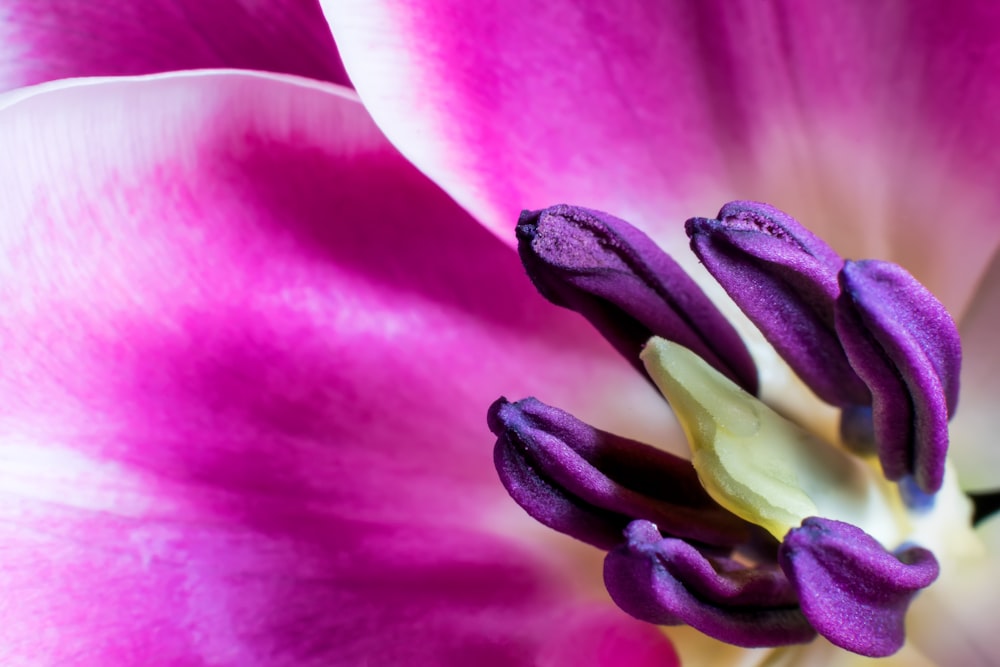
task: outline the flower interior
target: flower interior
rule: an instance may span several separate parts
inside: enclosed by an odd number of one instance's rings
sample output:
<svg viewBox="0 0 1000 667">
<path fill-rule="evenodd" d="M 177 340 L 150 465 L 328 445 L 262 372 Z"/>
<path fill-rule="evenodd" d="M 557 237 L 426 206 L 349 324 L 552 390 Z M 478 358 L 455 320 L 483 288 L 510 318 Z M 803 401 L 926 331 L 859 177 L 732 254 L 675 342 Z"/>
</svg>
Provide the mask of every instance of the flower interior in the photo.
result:
<svg viewBox="0 0 1000 667">
<path fill-rule="evenodd" d="M 534 398 L 495 401 L 488 414 L 489 427 L 497 436 L 494 458 L 500 481 L 527 514 L 549 527 L 606 551 L 604 582 L 615 604 L 637 619 L 661 625 L 687 624 L 717 639 L 743 647 L 773 647 L 810 641 L 818 634 L 846 650 L 872 657 L 891 655 L 905 643 L 905 614 L 912 599 L 939 576 L 935 550 L 959 548 L 971 517 L 971 503 L 958 491 L 947 461 L 948 423 L 957 408 L 961 347 L 956 325 L 942 304 L 901 266 L 877 260 L 847 261 L 790 216 L 766 204 L 740 201 L 726 204 L 715 219 L 695 218 L 685 223 L 692 249 L 713 277 L 814 395 L 840 411 L 839 439 L 825 439 L 761 401 L 756 364 L 735 328 L 679 265 L 640 230 L 606 213 L 564 205 L 522 213 L 517 228 L 520 256 L 531 280 L 546 299 L 582 314 L 664 397 L 686 433 L 691 460 L 596 428 Z"/>
</svg>

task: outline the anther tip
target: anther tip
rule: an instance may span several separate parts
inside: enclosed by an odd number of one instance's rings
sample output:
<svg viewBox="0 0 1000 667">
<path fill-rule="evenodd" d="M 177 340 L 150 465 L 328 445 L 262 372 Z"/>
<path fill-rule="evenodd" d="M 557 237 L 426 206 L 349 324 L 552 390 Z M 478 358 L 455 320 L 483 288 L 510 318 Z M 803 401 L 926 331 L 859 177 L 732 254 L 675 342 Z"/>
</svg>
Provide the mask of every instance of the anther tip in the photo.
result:
<svg viewBox="0 0 1000 667">
<path fill-rule="evenodd" d="M 521 242 L 529 242 L 533 240 L 537 233 L 537 228 L 539 220 L 545 210 L 531 210 L 525 209 L 520 214 L 515 229 L 516 238 Z"/>
<path fill-rule="evenodd" d="M 506 421 L 503 416 L 502 413 L 506 407 L 512 405 L 505 397 L 501 396 L 490 405 L 487 412 L 487 424 L 491 432 L 495 435 L 499 436 L 507 429 Z"/>
<path fill-rule="evenodd" d="M 692 240 L 696 237 L 705 235 L 710 233 L 713 227 L 718 224 L 718 220 L 714 220 L 706 218 L 695 217 L 687 220 L 684 225 L 686 235 Z"/>
</svg>

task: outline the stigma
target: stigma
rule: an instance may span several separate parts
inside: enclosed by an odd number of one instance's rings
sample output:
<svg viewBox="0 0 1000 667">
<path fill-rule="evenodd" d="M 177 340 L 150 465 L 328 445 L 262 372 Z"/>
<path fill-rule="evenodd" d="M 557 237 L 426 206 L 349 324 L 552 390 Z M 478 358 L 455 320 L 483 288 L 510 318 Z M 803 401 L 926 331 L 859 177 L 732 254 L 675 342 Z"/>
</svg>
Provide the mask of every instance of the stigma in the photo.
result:
<svg viewBox="0 0 1000 667">
<path fill-rule="evenodd" d="M 690 461 L 595 428 L 568 413 L 531 398 L 511 402 L 501 398 L 490 408 L 488 422 L 497 439 L 493 457 L 501 481 L 517 504 L 540 523 L 607 551 L 603 576 L 610 596 L 624 611 L 644 621 L 664 625 L 687 624 L 717 639 L 748 648 L 808 642 L 818 634 L 849 651 L 872 657 L 891 655 L 905 643 L 905 613 L 914 596 L 936 579 L 939 569 L 923 516 L 934 512 L 938 493 L 956 493 L 947 479 L 948 422 L 957 408 L 961 349 L 957 328 L 944 306 L 901 266 L 877 260 L 847 261 L 790 216 L 766 204 L 732 201 L 714 219 L 692 218 L 685 225 L 694 254 L 813 395 L 840 411 L 840 439 L 828 441 L 760 400 L 757 367 L 736 330 L 690 277 L 642 231 L 603 212 L 564 205 L 522 213 L 517 229 L 519 253 L 528 275 L 545 298 L 582 315 L 661 393 L 683 428 L 691 452 Z"/>
</svg>

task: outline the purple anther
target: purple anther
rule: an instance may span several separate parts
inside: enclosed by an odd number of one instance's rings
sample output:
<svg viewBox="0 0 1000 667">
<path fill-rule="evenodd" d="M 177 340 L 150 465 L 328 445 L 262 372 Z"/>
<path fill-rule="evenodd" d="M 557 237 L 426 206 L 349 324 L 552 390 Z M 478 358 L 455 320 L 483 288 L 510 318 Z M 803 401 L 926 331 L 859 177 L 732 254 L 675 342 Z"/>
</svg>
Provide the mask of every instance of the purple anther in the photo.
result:
<svg viewBox="0 0 1000 667">
<path fill-rule="evenodd" d="M 520 257 L 529 276 L 541 294 L 554 303 L 581 313 L 631 364 L 646 375 L 638 355 L 646 341 L 654 335 L 676 342 L 694 351 L 714 367 L 751 393 L 757 392 L 756 368 L 747 349 L 734 328 L 688 275 L 644 233 L 627 223 L 606 213 L 560 204 L 540 211 L 526 211 L 521 214 L 517 227 Z"/>
<path fill-rule="evenodd" d="M 810 641 L 816 633 L 799 609 L 797 593 L 777 566 L 749 567 L 731 559 L 707 557 L 694 547 L 679 539 L 663 538 L 655 525 L 647 521 L 634 521 L 626 531 L 627 542 L 613 550 L 606 556 L 604 571 L 605 585 L 616 604 L 629 614 L 643 621 L 666 625 L 687 624 L 710 636 L 734 645 L 746 647 L 777 646 Z"/>
<path fill-rule="evenodd" d="M 852 365 L 871 390 L 875 442 L 884 473 L 892 481 L 912 475 L 920 489 L 927 493 L 936 492 L 942 485 L 948 442 L 948 421 L 958 401 L 961 348 L 957 327 L 945 308 L 930 292 L 900 266 L 887 262 L 869 260 L 846 263 L 840 275 L 842 293 L 836 303 L 836 329 Z"/>
<path fill-rule="evenodd" d="M 931 584 L 938 577 L 939 567 L 932 553 L 920 547 L 911 547 L 894 554 L 884 549 L 875 539 L 851 524 L 827 519 L 809 518 L 787 534 L 779 550 L 779 563 L 799 594 L 802 611 L 819 633 L 838 646 L 865 656 L 882 657 L 895 653 L 905 641 L 904 616 L 911 601 L 919 590 Z"/>
<path fill-rule="evenodd" d="M 703 489 L 690 462 L 647 445 L 601 431 L 564 412 L 530 397 L 512 404 L 501 397 L 488 411 L 488 425 L 497 438 L 493 459 L 503 485 L 518 504 L 533 518 L 554 529 L 604 549 L 623 543 L 623 530 L 633 519 L 642 518 L 658 523 L 667 533 L 727 550 L 750 539 L 752 527 L 714 502 Z"/>
<path fill-rule="evenodd" d="M 757 202 L 737 201 L 724 205 L 716 219 L 694 218 L 687 221 L 686 228 L 693 250 L 708 270 L 799 376 L 820 398 L 839 407 L 870 404 L 870 396 L 867 388 L 851 367 L 836 335 L 834 320 L 834 303 L 840 290 L 836 277 L 844 261 L 832 249 L 790 216 L 771 206 Z"/>
</svg>

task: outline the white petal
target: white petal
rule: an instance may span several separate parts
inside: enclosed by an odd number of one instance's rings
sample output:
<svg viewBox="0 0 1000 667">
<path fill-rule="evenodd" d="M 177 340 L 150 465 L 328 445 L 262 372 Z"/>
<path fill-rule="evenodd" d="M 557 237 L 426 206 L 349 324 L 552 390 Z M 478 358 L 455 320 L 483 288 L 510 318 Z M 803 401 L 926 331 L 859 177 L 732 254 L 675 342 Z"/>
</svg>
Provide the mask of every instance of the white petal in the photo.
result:
<svg viewBox="0 0 1000 667">
<path fill-rule="evenodd" d="M 963 364 L 959 405 L 950 429 L 951 439 L 950 452 L 959 474 L 960 483 L 966 490 L 977 491 L 1000 489 L 1000 448 L 995 441 L 1000 430 L 1000 412 L 997 408 L 997 398 L 1000 394 L 1000 346 L 997 342 L 997 332 L 1000 325 L 1000 256 L 995 256 L 969 309 L 960 323 L 963 348 Z"/>
</svg>

